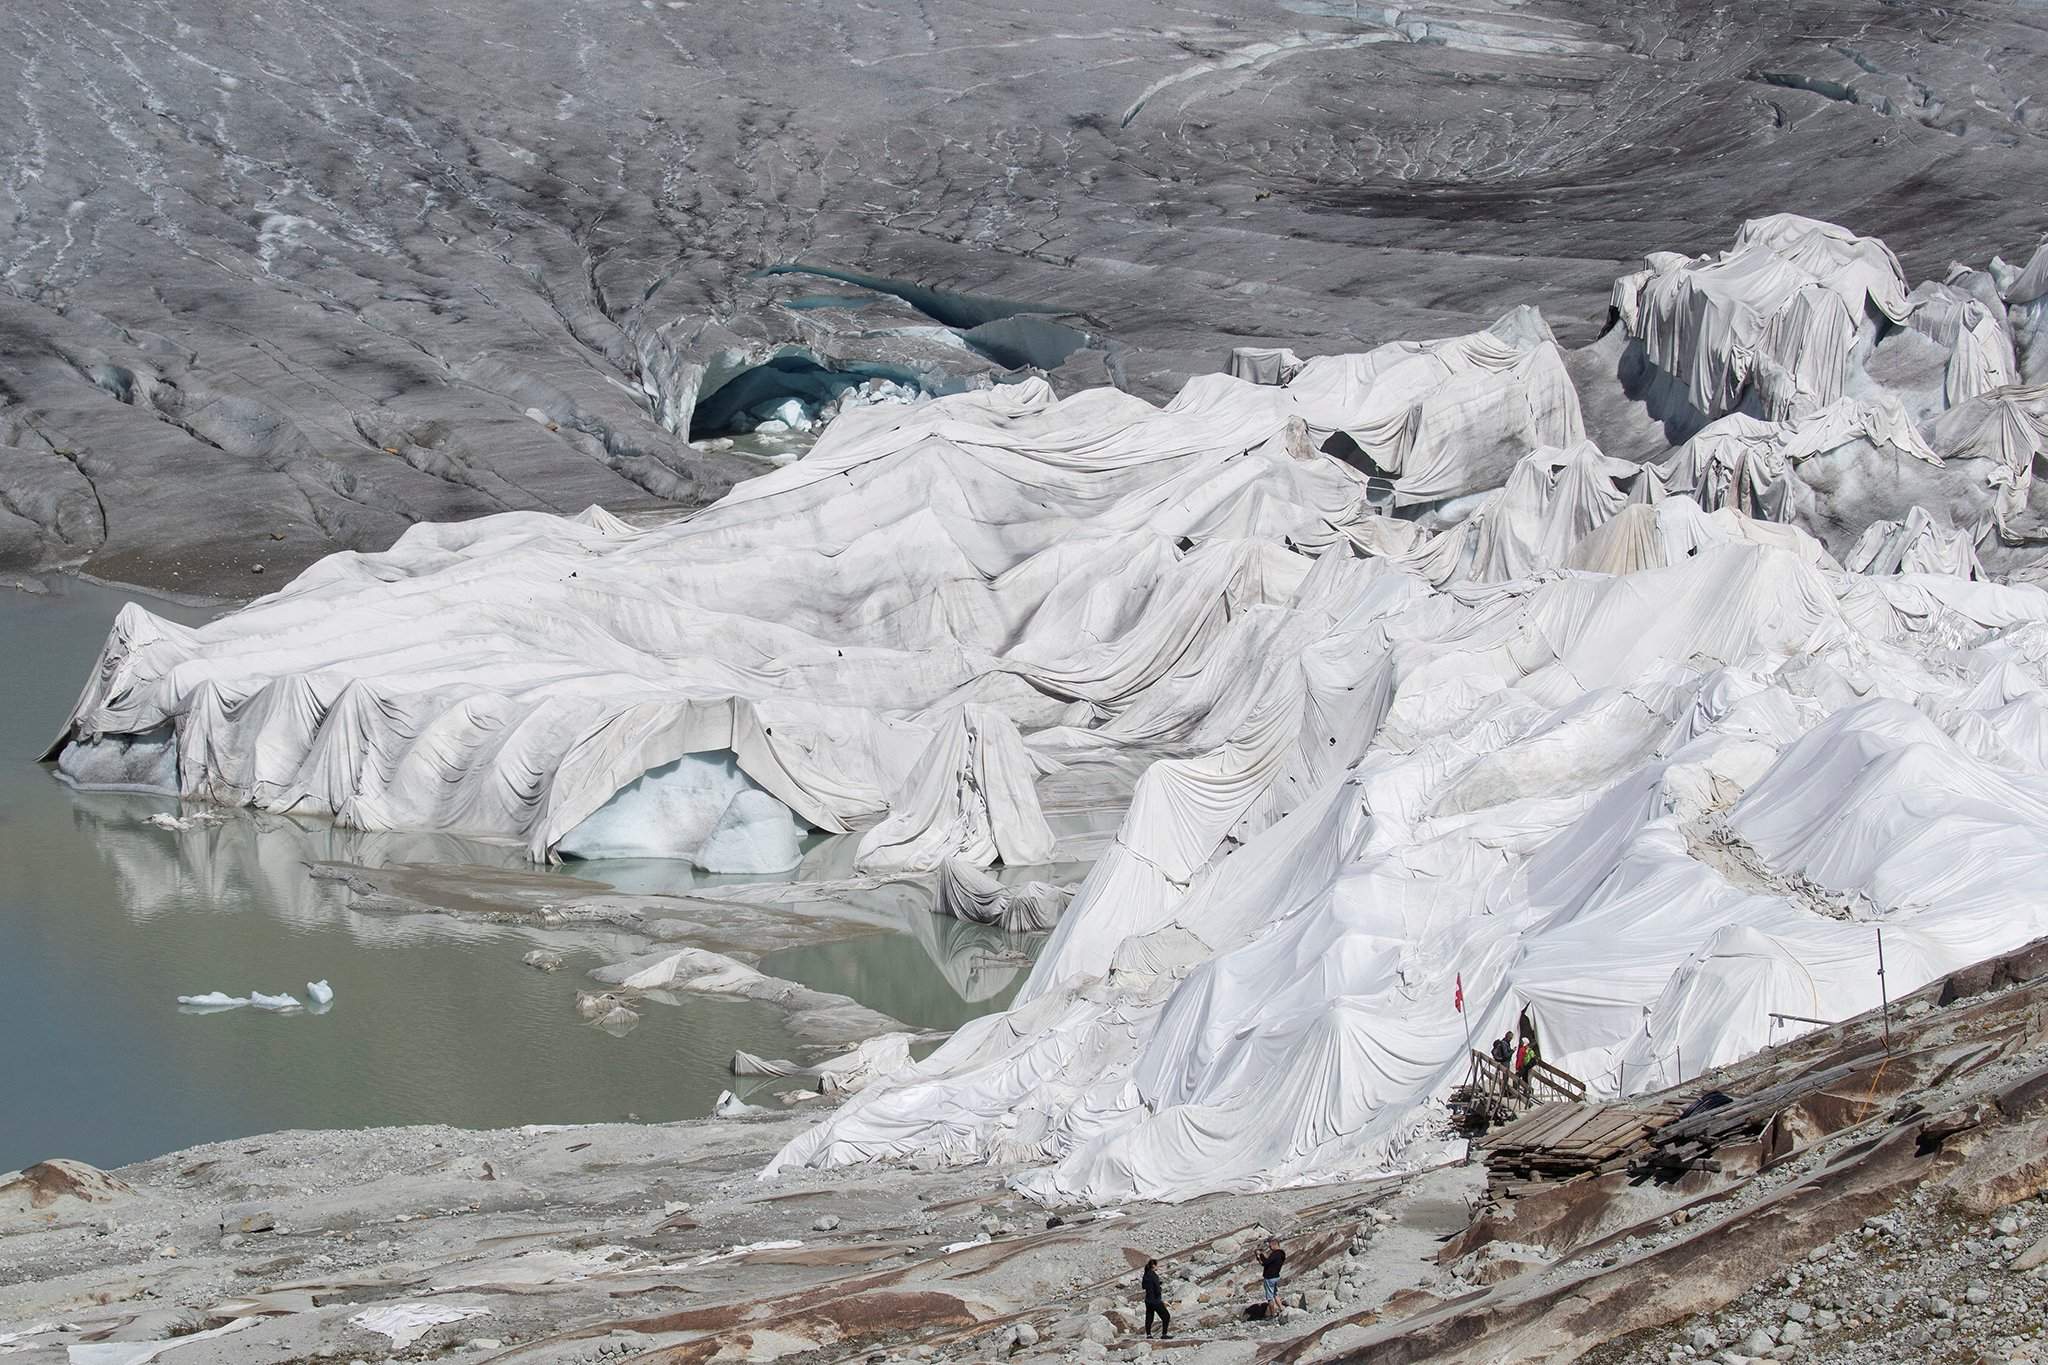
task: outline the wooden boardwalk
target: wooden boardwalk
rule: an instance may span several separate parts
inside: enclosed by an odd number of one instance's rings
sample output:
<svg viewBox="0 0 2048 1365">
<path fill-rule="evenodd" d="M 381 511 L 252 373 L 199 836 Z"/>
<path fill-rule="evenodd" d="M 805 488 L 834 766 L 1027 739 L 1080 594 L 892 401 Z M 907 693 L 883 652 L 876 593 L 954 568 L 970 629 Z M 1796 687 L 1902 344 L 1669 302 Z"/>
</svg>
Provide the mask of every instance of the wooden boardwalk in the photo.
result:
<svg viewBox="0 0 2048 1365">
<path fill-rule="evenodd" d="M 1474 1141 L 1473 1150 L 1483 1154 L 1495 1192 L 1510 1197 L 1532 1183 L 1560 1181 L 1583 1175 L 1624 1169 L 1637 1145 L 1674 1121 L 1683 1107 L 1675 1101 L 1551 1102 Z"/>
</svg>

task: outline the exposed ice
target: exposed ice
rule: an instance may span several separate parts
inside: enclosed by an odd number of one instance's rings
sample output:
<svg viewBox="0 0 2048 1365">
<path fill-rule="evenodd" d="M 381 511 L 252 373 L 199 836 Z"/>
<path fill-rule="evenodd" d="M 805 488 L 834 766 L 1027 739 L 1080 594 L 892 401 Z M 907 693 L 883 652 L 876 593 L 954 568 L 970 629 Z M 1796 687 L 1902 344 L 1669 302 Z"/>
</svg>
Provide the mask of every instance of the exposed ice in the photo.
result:
<svg viewBox="0 0 2048 1365">
<path fill-rule="evenodd" d="M 248 996 L 232 996 L 220 990 L 202 994 L 177 996 L 179 1006 L 195 1012 L 206 1012 L 249 1007 L 276 1012 L 298 1011 L 305 1008 L 298 999 L 289 993 L 275 994 L 253 991 Z M 325 980 L 308 984 L 308 992 L 314 1002 L 314 1013 L 323 1012 L 334 996 Z"/>
<path fill-rule="evenodd" d="M 250 998 L 231 996 L 219 990 L 202 994 L 177 997 L 178 1003 L 182 1006 L 198 1010 L 215 1010 L 245 1007 L 252 1003 Z"/>
<path fill-rule="evenodd" d="M 773 1112 L 764 1108 L 746 1103 L 730 1090 L 721 1091 L 711 1111 L 715 1117 L 727 1118 L 751 1116 Z"/>
<path fill-rule="evenodd" d="M 625 787 L 560 840 L 558 851 L 566 856 L 585 858 L 677 858 L 717 873 L 770 873 L 791 870 L 801 861 L 798 824 L 788 807 L 762 790 L 740 771 L 731 752 L 689 754 L 653 769 Z"/>
<path fill-rule="evenodd" d="M 145 817 L 144 823 L 165 831 L 180 832 L 222 822 L 226 817 L 217 811 L 198 810 L 186 815 L 175 816 L 164 813 L 157 813 Z"/>
<path fill-rule="evenodd" d="M 175 736 L 168 724 L 137 734 L 116 734 L 74 739 L 64 745 L 58 755 L 56 767 L 59 776 L 74 786 L 87 790 L 129 791 L 176 796 L 179 792 L 178 750 Z"/>
<path fill-rule="evenodd" d="M 711 873 L 770 873 L 790 870 L 801 862 L 797 826 L 788 808 L 764 791 L 749 788 L 738 791 L 728 803 L 711 831 L 689 859 L 697 866 Z"/>
</svg>

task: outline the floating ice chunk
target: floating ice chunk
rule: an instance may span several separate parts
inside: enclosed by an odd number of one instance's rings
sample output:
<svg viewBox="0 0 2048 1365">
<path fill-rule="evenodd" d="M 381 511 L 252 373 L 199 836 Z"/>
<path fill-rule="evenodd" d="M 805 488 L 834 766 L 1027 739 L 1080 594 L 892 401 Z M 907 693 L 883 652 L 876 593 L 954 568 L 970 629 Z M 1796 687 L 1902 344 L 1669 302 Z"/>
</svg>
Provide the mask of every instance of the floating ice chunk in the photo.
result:
<svg viewBox="0 0 2048 1365">
<path fill-rule="evenodd" d="M 809 431 L 813 425 L 811 412 L 801 400 L 795 397 L 789 397 L 776 401 L 772 401 L 758 405 L 749 412 L 759 423 L 755 430 L 785 430 L 801 432 Z"/>
<path fill-rule="evenodd" d="M 334 992 L 326 979 L 315 982 L 308 982 L 306 988 L 308 996 L 314 1004 L 323 1006 L 331 1003 L 334 997 Z"/>
<path fill-rule="evenodd" d="M 731 1091 L 727 1090 L 721 1092 L 711 1111 L 715 1117 L 726 1118 L 742 1117 L 772 1112 L 764 1108 L 748 1104 Z"/>
<path fill-rule="evenodd" d="M 73 740 L 65 745 L 57 757 L 57 774 L 79 789 L 133 791 L 169 795 L 178 795 L 178 757 L 176 736 L 168 724 L 144 733 Z"/>
<path fill-rule="evenodd" d="M 636 1028 L 641 1016 L 638 1012 L 622 1002 L 614 1004 L 595 1020 L 597 1026 L 616 1037 L 624 1035 Z"/>
<path fill-rule="evenodd" d="M 789 809 L 742 774 L 729 751 L 689 754 L 676 761 L 650 770 L 624 788 L 559 841 L 558 851 L 579 858 L 642 857 L 687 859 L 714 872 L 768 873 L 792 870 L 801 860 L 796 819 Z"/>
<path fill-rule="evenodd" d="M 193 1009 L 210 1010 L 237 1008 L 248 1006 L 251 1002 L 250 998 L 231 996 L 219 990 L 197 995 L 187 995 L 176 997 L 179 1005 Z"/>
<path fill-rule="evenodd" d="M 217 812 L 201 810 L 182 817 L 159 813 L 146 817 L 144 823 L 163 830 L 180 832 L 203 826 L 222 822 L 226 817 Z"/>
<path fill-rule="evenodd" d="M 578 991 L 575 1000 L 575 1008 L 581 1017 L 592 1020 L 597 1019 L 622 1002 L 619 997 L 609 992 L 588 992 Z"/>
<path fill-rule="evenodd" d="M 252 992 L 248 1002 L 256 1008 L 277 1011 L 299 1010 L 303 1007 L 296 997 L 289 994 L 270 995 L 259 992 Z"/>
</svg>

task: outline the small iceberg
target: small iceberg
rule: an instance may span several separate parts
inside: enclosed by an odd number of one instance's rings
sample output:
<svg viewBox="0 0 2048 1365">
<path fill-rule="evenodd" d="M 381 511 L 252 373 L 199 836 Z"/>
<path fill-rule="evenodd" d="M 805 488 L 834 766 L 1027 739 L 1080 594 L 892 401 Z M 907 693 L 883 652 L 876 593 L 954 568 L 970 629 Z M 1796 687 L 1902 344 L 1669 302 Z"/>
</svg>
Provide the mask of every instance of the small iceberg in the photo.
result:
<svg viewBox="0 0 2048 1365">
<path fill-rule="evenodd" d="M 773 1112 L 765 1108 L 746 1103 L 730 1090 L 722 1090 L 711 1111 L 716 1118 L 733 1118 L 764 1114 Z"/>
<path fill-rule="evenodd" d="M 197 995 L 183 995 L 176 997 L 179 1005 L 191 1009 L 208 1011 L 245 1007 L 251 1003 L 248 997 L 235 997 L 219 991 L 215 991 Z"/>
<path fill-rule="evenodd" d="M 246 996 L 233 996 L 221 991 L 213 991 L 208 993 L 176 996 L 178 1005 L 188 1011 L 207 1012 L 249 1007 L 276 1012 L 300 1011 L 304 1008 L 298 998 L 288 993 L 271 995 L 255 990 Z M 317 1011 L 323 1010 L 333 998 L 333 991 L 326 980 L 308 983 L 307 989 Z"/>
<path fill-rule="evenodd" d="M 221 823 L 225 817 L 215 812 L 202 810 L 183 817 L 160 813 L 145 817 L 144 823 L 159 829 L 176 832 L 185 831 L 202 826 Z"/>
</svg>

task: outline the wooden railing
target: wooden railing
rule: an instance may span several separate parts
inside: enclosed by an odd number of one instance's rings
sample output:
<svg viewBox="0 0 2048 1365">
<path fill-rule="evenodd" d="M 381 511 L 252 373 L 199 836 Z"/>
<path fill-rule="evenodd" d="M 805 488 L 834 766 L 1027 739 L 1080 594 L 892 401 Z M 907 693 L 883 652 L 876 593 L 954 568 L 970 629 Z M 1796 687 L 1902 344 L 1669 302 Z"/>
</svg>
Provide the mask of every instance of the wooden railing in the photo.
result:
<svg viewBox="0 0 2048 1365">
<path fill-rule="evenodd" d="M 1510 1068 L 1489 1055 L 1471 1050 L 1467 1084 L 1480 1093 L 1527 1103 L 1538 1099 L 1577 1102 L 1584 1100 L 1587 1090 L 1586 1082 L 1540 1059 L 1519 1076 Z"/>
</svg>

